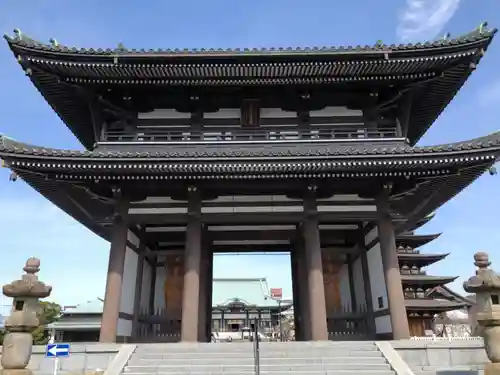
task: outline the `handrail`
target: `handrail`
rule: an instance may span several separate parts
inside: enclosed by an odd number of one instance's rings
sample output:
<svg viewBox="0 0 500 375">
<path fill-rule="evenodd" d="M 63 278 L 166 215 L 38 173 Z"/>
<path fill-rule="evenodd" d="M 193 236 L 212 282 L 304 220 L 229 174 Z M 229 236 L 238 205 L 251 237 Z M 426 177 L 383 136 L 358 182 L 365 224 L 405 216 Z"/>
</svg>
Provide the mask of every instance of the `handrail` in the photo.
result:
<svg viewBox="0 0 500 375">
<path fill-rule="evenodd" d="M 255 318 L 254 323 L 253 341 L 254 357 L 254 363 L 255 375 L 260 375 L 260 346 L 259 329 L 259 325 L 260 323 L 258 318 Z"/>
<path fill-rule="evenodd" d="M 103 141 L 108 142 L 198 142 L 228 142 L 251 141 L 308 140 L 331 139 L 370 139 L 393 138 L 398 136 L 397 131 L 395 127 L 380 128 L 352 128 L 330 127 L 332 128 L 301 130 L 255 129 L 251 130 L 235 129 L 229 129 L 226 131 L 210 131 L 210 129 L 203 131 L 196 131 L 191 129 L 177 130 L 171 130 L 159 129 L 152 131 L 109 131 L 105 132 Z"/>
</svg>

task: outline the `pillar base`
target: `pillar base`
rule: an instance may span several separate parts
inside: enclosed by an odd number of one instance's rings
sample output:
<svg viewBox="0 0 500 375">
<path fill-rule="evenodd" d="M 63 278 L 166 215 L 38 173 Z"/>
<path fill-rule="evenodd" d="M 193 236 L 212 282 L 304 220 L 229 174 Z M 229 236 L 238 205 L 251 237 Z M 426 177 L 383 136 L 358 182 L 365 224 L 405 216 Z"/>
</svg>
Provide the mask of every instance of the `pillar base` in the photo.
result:
<svg viewBox="0 0 500 375">
<path fill-rule="evenodd" d="M 484 369 L 484 375 L 500 375 L 500 363 L 486 363 Z"/>
</svg>

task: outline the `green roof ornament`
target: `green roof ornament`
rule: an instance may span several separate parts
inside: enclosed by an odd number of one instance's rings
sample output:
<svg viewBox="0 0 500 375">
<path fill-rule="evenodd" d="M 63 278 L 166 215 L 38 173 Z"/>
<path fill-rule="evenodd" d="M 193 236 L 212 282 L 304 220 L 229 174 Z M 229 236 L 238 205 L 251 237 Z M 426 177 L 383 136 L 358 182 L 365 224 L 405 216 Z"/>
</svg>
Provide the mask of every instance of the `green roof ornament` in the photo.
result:
<svg viewBox="0 0 500 375">
<path fill-rule="evenodd" d="M 49 41 L 50 43 L 53 47 L 57 48 L 59 45 L 56 39 L 52 38 L 51 37 Z"/>
<path fill-rule="evenodd" d="M 376 45 L 377 46 L 379 47 L 383 45 L 383 41 L 381 40 L 377 40 Z"/>
<path fill-rule="evenodd" d="M 13 31 L 15 35 L 15 37 L 17 40 L 21 40 L 23 39 L 23 35 L 20 29 L 16 28 Z"/>
<path fill-rule="evenodd" d="M 486 31 L 488 24 L 488 22 L 484 21 L 486 22 L 482 22 L 478 28 L 478 31 L 481 35 L 482 34 Z"/>
<path fill-rule="evenodd" d="M 449 40 L 451 36 L 452 35 L 448 32 L 446 33 L 445 33 L 442 39 L 445 41 Z"/>
<path fill-rule="evenodd" d="M 117 50 L 124 52 L 127 50 L 123 43 L 120 42 L 118 45 Z"/>
</svg>

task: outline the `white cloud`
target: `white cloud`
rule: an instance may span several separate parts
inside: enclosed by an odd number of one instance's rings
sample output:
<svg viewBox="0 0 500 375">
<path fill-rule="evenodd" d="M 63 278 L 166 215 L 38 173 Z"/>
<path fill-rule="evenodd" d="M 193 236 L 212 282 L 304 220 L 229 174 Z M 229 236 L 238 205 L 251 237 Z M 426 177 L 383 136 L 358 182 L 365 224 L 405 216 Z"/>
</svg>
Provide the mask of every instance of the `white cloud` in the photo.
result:
<svg viewBox="0 0 500 375">
<path fill-rule="evenodd" d="M 404 9 L 399 16 L 399 21 L 397 29 L 397 35 L 400 40 L 404 42 L 429 40 L 435 38 L 443 29 L 447 22 L 451 19 L 458 9 L 460 4 L 460 0 L 406 0 L 406 4 Z"/>
</svg>

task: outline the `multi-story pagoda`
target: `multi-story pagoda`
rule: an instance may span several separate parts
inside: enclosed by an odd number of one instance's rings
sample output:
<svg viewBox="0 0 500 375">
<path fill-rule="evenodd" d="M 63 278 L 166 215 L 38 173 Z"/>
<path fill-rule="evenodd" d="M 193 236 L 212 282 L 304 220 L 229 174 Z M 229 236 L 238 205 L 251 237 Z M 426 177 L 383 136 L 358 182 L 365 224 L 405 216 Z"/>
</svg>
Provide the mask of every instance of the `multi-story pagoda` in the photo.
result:
<svg viewBox="0 0 500 375">
<path fill-rule="evenodd" d="M 472 305 L 472 301 L 456 293 L 445 285 L 456 280 L 458 276 L 435 276 L 427 274 L 425 267 L 440 261 L 447 257 L 448 253 L 422 253 L 418 248 L 436 239 L 440 234 L 426 235 L 416 235 L 412 229 L 396 237 L 396 244 L 403 288 L 406 301 L 406 306 L 410 331 L 411 336 L 423 336 L 433 331 L 434 319 L 440 314 L 450 311 L 465 309 Z M 428 222 L 434 216 L 431 215 L 417 223 L 418 227 Z"/>
<path fill-rule="evenodd" d="M 500 155 L 500 134 L 444 145 L 416 147 L 416 143 L 438 117 L 477 66 L 496 32 L 483 25 L 467 35 L 414 45 L 382 45 L 332 48 L 223 50 L 219 49 L 182 50 L 76 49 L 56 43 L 42 44 L 18 32 L 5 38 L 21 67 L 50 105 L 87 149 L 83 152 L 33 146 L 4 137 L 0 143 L 0 155 L 8 168 L 76 220 L 111 242 L 105 300 L 100 337 L 102 341 L 133 340 L 140 330 L 154 338 L 177 333 L 183 341 L 208 340 L 213 253 L 228 251 L 291 251 L 296 337 L 303 340 L 323 340 L 329 337 L 408 337 L 410 333 L 396 245 L 397 235 L 413 228 L 417 222 L 453 197 L 494 164 Z"/>
</svg>

